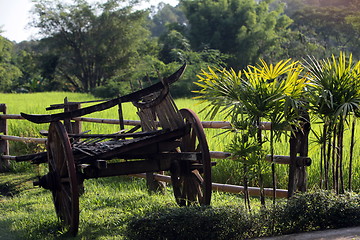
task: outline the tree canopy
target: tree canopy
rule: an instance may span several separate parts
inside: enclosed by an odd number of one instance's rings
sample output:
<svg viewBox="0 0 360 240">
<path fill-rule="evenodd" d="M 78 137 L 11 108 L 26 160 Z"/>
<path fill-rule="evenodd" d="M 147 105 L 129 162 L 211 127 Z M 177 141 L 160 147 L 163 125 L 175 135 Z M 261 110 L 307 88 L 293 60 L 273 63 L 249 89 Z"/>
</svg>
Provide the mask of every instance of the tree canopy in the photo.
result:
<svg viewBox="0 0 360 240">
<path fill-rule="evenodd" d="M 34 0 L 36 6 L 33 11 L 33 24 L 39 31 L 41 39 L 16 44 L 4 39 L 0 39 L 0 91 L 52 91 L 57 90 L 89 92 L 102 97 L 110 97 L 128 92 L 158 79 L 158 71 L 164 76 L 170 74 L 184 62 L 188 62 L 188 69 L 180 82 L 172 87 L 177 91 L 176 96 L 188 96 L 196 88 L 193 82 L 200 70 L 209 66 L 216 67 L 231 67 L 238 70 L 250 64 L 257 64 L 259 58 L 272 62 L 290 58 L 299 60 L 310 55 L 320 59 L 343 51 L 352 52 L 355 59 L 360 53 L 360 4 L 359 0 L 278 0 L 180 0 L 177 6 L 161 3 L 156 7 L 144 10 L 136 10 L 135 4 L 145 0 L 112 0 L 93 2 L 86 0 L 61 1 L 57 0 Z"/>
<path fill-rule="evenodd" d="M 1 36 L 0 37 L 0 92 L 9 91 L 12 85 L 12 82 L 17 78 L 21 76 L 21 72 L 19 68 L 12 62 L 13 44 L 8 40 Z"/>
<path fill-rule="evenodd" d="M 272 11 L 269 7 L 269 1 L 263 1 L 257 2 L 253 0 L 220 0 L 216 1 L 210 0 L 182 0 L 181 3 L 191 26 L 190 31 L 190 39 L 192 46 L 196 49 L 200 49 L 206 46 L 219 50 L 224 53 L 232 55 L 228 62 L 229 66 L 237 69 L 249 64 L 255 63 L 260 56 L 271 61 L 279 52 L 280 45 L 287 29 L 291 23 L 291 19 L 283 14 L 283 10 L 280 6 Z"/>
<path fill-rule="evenodd" d="M 117 74 L 119 70 L 127 68 L 134 60 L 138 55 L 138 51 L 141 42 L 146 40 L 149 32 L 143 27 L 146 19 L 146 11 L 134 11 L 131 6 L 132 5 L 123 7 L 125 1 L 114 0 L 110 0 L 102 4 L 98 3 L 91 6 L 86 0 L 75 0 L 73 4 L 67 4 L 60 1 L 37 0 L 35 7 L 35 14 L 39 17 L 34 20 L 34 26 L 36 26 L 46 39 L 50 54 L 57 58 L 56 72 L 70 83 L 72 90 L 88 92 L 98 86 L 104 85 L 107 81 Z"/>
</svg>

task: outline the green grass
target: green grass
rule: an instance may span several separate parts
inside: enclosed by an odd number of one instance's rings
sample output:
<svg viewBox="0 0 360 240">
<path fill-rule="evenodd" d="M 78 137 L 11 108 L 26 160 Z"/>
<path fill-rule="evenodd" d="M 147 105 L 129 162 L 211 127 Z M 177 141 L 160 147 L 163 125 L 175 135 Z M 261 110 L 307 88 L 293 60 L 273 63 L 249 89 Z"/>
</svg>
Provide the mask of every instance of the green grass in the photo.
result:
<svg viewBox="0 0 360 240">
<path fill-rule="evenodd" d="M 85 192 L 80 198 L 80 218 L 79 235 L 74 239 L 122 239 L 126 225 L 130 218 L 137 215 L 167 207 L 177 208 L 172 192 L 171 187 L 168 187 L 164 195 L 155 193 L 149 194 L 146 188 L 145 180 L 131 177 L 112 177 L 108 178 L 85 180 Z M 62 235 L 57 219 L 51 197 L 50 191 L 31 186 L 32 180 L 36 178 L 34 174 L 24 173 L 20 174 L 6 173 L 0 174 L 0 189 L 9 184 L 13 187 L 5 189 L 12 193 L 11 196 L 0 196 L 0 209 L 1 213 L 0 222 L 0 239 L 56 239 Z M 221 206 L 237 202 L 242 203 L 241 197 L 234 195 L 214 193 L 212 204 L 214 206 Z"/>
<path fill-rule="evenodd" d="M 127 177 L 112 177 L 110 178 L 94 179 L 85 181 L 85 193 L 80 199 L 80 227 L 77 239 L 123 239 L 127 221 L 132 217 L 162 208 L 177 207 L 170 186 L 164 195 L 147 193 L 144 179 L 139 179 Z M 46 163 L 39 167 L 24 163 L 12 163 L 13 173 L 0 173 L 0 239 L 56 239 L 62 235 L 58 223 L 49 191 L 31 186 L 33 181 L 46 167 Z M 70 93 L 38 93 L 34 94 L 0 94 L 1 103 L 7 103 L 9 114 L 18 114 L 22 112 L 37 114 L 46 114 L 45 108 L 52 104 L 61 103 L 66 96 L 72 101 L 94 100 L 92 96 L 84 94 Z M 222 183 L 241 184 L 242 177 L 239 163 L 232 160 L 216 160 L 217 164 L 213 169 L 213 181 Z M 40 137 L 38 132 L 43 129 L 47 129 L 47 124 L 33 124 L 27 121 L 19 120 L 9 120 L 9 135 Z M 206 133 L 211 151 L 225 151 L 231 137 L 225 134 L 217 135 L 224 130 L 212 129 L 207 129 Z M 319 173 L 319 150 L 311 143 L 309 154 L 313 161 L 312 165 L 308 168 L 308 180 L 310 189 L 318 189 Z M 229 204 L 243 205 L 242 195 L 219 193 L 214 192 L 212 206 L 223 206 Z M 30 143 L 11 143 L 11 155 L 25 154 L 43 150 L 43 146 Z M 83 131 L 92 129 L 92 133 L 112 133 L 118 131 L 118 125 L 84 123 Z M 287 188 L 288 165 L 277 165 L 278 188 Z M 189 99 L 179 99 L 175 101 L 179 108 L 189 108 L 199 113 L 202 107 L 197 101 Z M 359 190 L 359 177 L 360 171 L 359 154 L 359 148 L 356 148 L 353 177 L 355 191 Z M 99 113 L 94 113 L 85 117 L 108 118 L 112 119 L 117 118 L 117 109 L 113 108 Z M 284 138 L 282 142 L 276 144 L 276 154 L 287 155 L 289 151 L 288 139 Z M 125 119 L 138 119 L 134 107 L 130 104 L 125 104 L 123 108 Z M 270 173 L 265 180 L 271 187 Z M 253 207 L 258 205 L 257 199 L 253 198 Z M 205 113 L 200 113 L 200 119 L 205 120 Z M 226 120 L 219 117 L 215 120 Z M 345 172 L 348 167 L 345 163 Z"/>
<path fill-rule="evenodd" d="M 47 92 L 45 93 L 17 94 L 0 94 L 1 103 L 7 103 L 8 114 L 18 114 L 21 112 L 36 114 L 40 114 L 58 112 L 62 110 L 48 111 L 44 109 L 52 104 L 62 103 L 65 97 L 70 101 L 81 101 L 94 100 L 93 96 L 86 94 L 63 92 Z M 238 162 L 231 160 L 225 160 L 217 159 L 217 164 L 213 169 L 213 179 L 215 182 L 235 184 L 242 184 L 242 178 Z M 40 137 L 39 131 L 48 128 L 48 124 L 34 124 L 30 122 L 22 120 L 8 120 L 9 130 L 9 135 L 21 136 Z M 318 188 L 320 176 L 319 159 L 319 147 L 312 143 L 312 136 L 310 136 L 309 156 L 313 159 L 312 164 L 308 169 L 308 183 L 310 189 L 314 189 Z M 225 130 L 217 129 L 206 129 L 207 138 L 209 145 L 211 151 L 227 151 L 226 147 L 230 142 L 232 136 L 225 134 L 217 135 Z M 28 143 L 11 142 L 10 149 L 10 153 L 14 155 L 20 155 L 43 150 L 44 146 Z M 115 125 L 83 122 L 83 131 L 91 129 L 91 133 L 113 133 L 119 131 L 119 126 Z M 184 108 L 190 108 L 196 112 L 201 120 L 205 120 L 206 112 L 199 113 L 203 107 L 198 101 L 190 99 L 177 99 L 176 103 L 179 109 Z M 360 149 L 355 147 L 355 152 L 353 178 L 354 180 L 353 186 L 355 191 L 359 191 L 360 187 L 360 157 Z M 284 165 L 277 165 L 277 174 L 278 188 L 287 188 L 288 166 Z M 116 119 L 118 115 L 116 107 L 104 111 L 93 113 L 84 117 Z M 288 138 L 283 137 L 281 142 L 275 144 L 275 155 L 289 155 L 289 147 Z M 125 103 L 123 107 L 123 114 L 125 119 L 133 120 L 138 119 L 135 107 L 130 103 Z M 269 165 L 264 169 L 268 174 L 265 178 L 266 187 L 271 187 L 270 169 Z M 349 181 L 347 173 L 349 165 L 345 160 L 344 169 L 345 182 Z M 20 171 L 27 168 L 28 164 L 17 164 L 14 168 Z M 345 146 L 349 146 L 350 137 L 348 133 L 345 140 Z M 348 157 L 349 149 L 345 147 L 345 159 Z M 215 120 L 221 121 L 225 120 L 219 115 Z M 319 125 L 313 124 L 312 129 L 319 129 Z M 360 129 L 357 127 L 357 135 L 360 136 Z M 85 104 L 82 106 L 87 106 L 91 104 Z M 359 137 L 356 139 L 359 143 Z M 256 181 L 252 184 L 256 185 Z"/>
</svg>

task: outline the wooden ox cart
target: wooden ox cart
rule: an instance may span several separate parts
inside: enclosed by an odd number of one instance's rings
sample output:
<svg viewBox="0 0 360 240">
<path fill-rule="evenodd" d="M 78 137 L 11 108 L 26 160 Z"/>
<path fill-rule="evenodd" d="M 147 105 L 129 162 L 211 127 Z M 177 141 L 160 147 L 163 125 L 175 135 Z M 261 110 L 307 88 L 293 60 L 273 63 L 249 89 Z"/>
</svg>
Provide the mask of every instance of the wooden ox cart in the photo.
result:
<svg viewBox="0 0 360 240">
<path fill-rule="evenodd" d="M 142 90 L 99 104 L 68 112 L 48 115 L 31 115 L 22 113 L 23 118 L 35 123 L 50 123 L 48 133 L 47 152 L 16 157 L 18 162 L 28 160 L 34 163 L 47 163 L 49 172 L 33 184 L 51 190 L 57 215 L 61 221 L 64 229 L 73 235 L 77 234 L 79 222 L 79 197 L 84 179 L 143 173 L 163 171 L 169 171 L 176 201 L 181 206 L 197 203 L 203 205 L 210 205 L 211 193 L 211 164 L 208 146 L 202 125 L 195 113 L 191 110 L 185 109 L 178 110 L 169 93 L 169 85 L 177 80 L 182 74 L 185 68 L 185 64 L 176 72 L 160 82 Z M 69 119 L 109 108 L 130 100 L 137 108 L 141 123 L 142 131 L 131 130 L 113 134 L 69 134 L 61 120 Z M 109 162 L 114 159 L 122 159 Z"/>
</svg>

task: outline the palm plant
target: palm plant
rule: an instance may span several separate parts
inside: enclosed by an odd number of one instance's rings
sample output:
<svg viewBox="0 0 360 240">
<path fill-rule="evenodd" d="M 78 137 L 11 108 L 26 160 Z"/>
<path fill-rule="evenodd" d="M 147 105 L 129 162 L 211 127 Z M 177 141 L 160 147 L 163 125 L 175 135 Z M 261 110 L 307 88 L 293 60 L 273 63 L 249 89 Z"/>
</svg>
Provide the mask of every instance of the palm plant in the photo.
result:
<svg viewBox="0 0 360 240">
<path fill-rule="evenodd" d="M 263 60 L 256 66 L 249 66 L 242 71 L 238 72 L 232 70 L 208 68 L 208 71 L 204 71 L 198 76 L 199 80 L 196 84 L 202 88 L 197 93 L 201 94 L 197 98 L 202 100 L 208 104 L 203 110 L 208 110 L 208 116 L 213 117 L 220 112 L 225 113 L 225 116 L 231 117 L 234 132 L 239 132 L 239 127 L 244 128 L 248 131 L 249 139 L 255 139 L 258 146 L 257 155 L 260 159 L 263 154 L 264 135 L 260 127 L 262 121 L 271 120 L 272 126 L 270 133 L 270 146 L 271 156 L 274 155 L 273 143 L 276 138 L 282 132 L 274 131 L 274 129 L 280 129 L 282 125 L 295 124 L 298 117 L 297 109 L 303 105 L 302 97 L 306 79 L 299 76 L 302 68 L 298 63 L 290 60 L 280 61 L 276 64 L 268 64 Z M 263 187 L 263 161 L 258 160 L 256 163 L 261 196 L 261 202 L 265 205 Z M 276 176 L 275 165 L 272 160 L 272 174 L 275 202 L 276 184 Z M 242 140 L 235 143 L 249 144 L 250 140 L 246 141 Z M 243 155 L 242 160 L 251 159 Z M 231 149 L 239 149 L 232 145 Z"/>
<path fill-rule="evenodd" d="M 337 193 L 344 192 L 343 163 L 343 143 L 345 128 L 346 126 L 355 129 L 355 122 L 350 126 L 350 119 L 355 120 L 360 107 L 360 62 L 354 62 L 351 53 L 348 57 L 342 51 L 338 57 L 333 56 L 328 59 L 318 61 L 318 60 L 311 58 L 305 61 L 305 67 L 308 71 L 309 89 L 309 99 L 313 112 L 323 121 L 322 140 L 322 165 L 324 168 L 324 181 L 326 189 L 330 188 L 330 169 L 332 172 L 332 184 Z M 350 154 L 349 181 L 349 190 L 351 190 L 352 153 Z M 350 152 L 352 152 L 354 147 L 354 130 L 352 130 L 352 143 L 350 147 Z"/>
</svg>

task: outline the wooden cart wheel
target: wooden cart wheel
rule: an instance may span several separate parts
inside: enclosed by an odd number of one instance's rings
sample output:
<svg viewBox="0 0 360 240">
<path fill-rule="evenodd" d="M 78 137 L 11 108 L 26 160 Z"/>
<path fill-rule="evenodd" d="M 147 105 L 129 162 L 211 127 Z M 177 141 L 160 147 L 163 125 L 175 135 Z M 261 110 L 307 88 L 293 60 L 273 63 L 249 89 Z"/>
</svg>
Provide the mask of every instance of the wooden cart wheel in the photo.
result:
<svg viewBox="0 0 360 240">
<path fill-rule="evenodd" d="M 182 137 L 179 151 L 184 152 L 198 152 L 202 154 L 200 160 L 194 161 L 174 161 L 170 170 L 175 199 L 180 206 L 193 205 L 191 204 L 209 205 L 211 200 L 211 190 L 212 186 L 211 177 L 211 160 L 208 146 L 202 125 L 196 114 L 191 109 L 181 109 L 180 111 L 186 123 L 191 125 L 190 133 Z"/>
<path fill-rule="evenodd" d="M 49 175 L 52 178 L 51 183 L 52 187 L 50 188 L 52 192 L 53 200 L 55 207 L 56 213 L 62 224 L 64 230 L 73 236 L 77 235 L 79 222 L 79 194 L 75 163 L 68 135 L 63 124 L 58 121 L 50 123 L 47 148 L 48 152 Z"/>
</svg>

